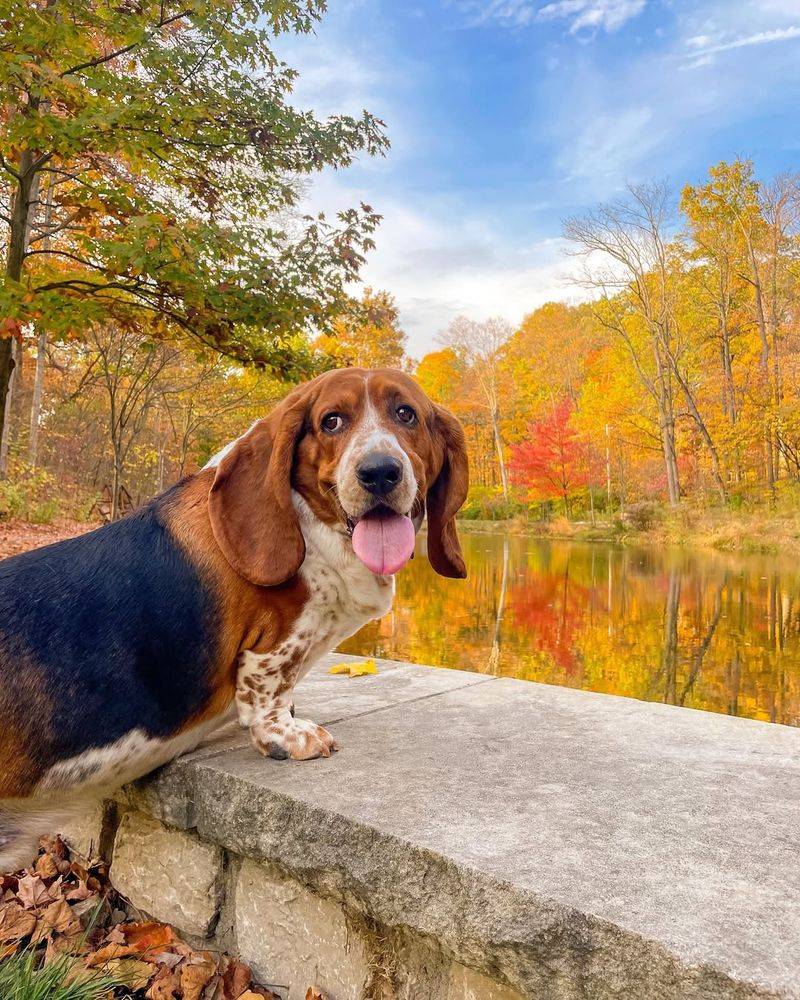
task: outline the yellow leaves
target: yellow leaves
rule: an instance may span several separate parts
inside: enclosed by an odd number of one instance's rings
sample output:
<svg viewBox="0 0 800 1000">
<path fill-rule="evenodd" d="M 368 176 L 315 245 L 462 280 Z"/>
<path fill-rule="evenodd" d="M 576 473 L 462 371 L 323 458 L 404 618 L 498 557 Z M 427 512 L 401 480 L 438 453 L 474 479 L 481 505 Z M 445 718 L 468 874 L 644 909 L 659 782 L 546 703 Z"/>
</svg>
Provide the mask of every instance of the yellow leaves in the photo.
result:
<svg viewBox="0 0 800 1000">
<path fill-rule="evenodd" d="M 345 675 L 351 678 L 377 674 L 379 672 L 374 659 L 367 659 L 368 660 L 347 663 L 343 662 L 330 667 L 328 673 L 336 675 Z"/>
</svg>

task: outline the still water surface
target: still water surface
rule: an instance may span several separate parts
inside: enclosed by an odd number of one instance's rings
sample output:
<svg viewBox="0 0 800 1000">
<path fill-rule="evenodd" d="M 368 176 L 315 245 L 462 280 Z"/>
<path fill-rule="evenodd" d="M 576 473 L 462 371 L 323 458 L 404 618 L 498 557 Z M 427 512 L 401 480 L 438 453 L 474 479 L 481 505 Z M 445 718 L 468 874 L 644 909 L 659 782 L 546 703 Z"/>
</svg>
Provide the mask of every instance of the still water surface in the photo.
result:
<svg viewBox="0 0 800 1000">
<path fill-rule="evenodd" d="M 800 726 L 800 559 L 557 542 L 499 534 L 461 535 L 469 572 L 468 581 L 448 581 L 435 575 L 424 556 L 424 538 L 418 542 L 418 556 L 399 574 L 394 611 L 379 622 L 369 624 L 343 646 L 344 651 L 485 672 Z"/>
</svg>

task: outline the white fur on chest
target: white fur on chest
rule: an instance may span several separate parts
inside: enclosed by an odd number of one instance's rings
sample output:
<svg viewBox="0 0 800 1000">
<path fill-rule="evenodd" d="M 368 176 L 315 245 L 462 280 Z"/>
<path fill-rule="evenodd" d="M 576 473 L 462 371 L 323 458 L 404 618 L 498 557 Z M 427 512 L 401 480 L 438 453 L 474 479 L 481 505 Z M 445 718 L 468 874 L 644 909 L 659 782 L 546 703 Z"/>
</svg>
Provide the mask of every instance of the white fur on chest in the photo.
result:
<svg viewBox="0 0 800 1000">
<path fill-rule="evenodd" d="M 348 538 L 316 518 L 302 498 L 295 494 L 294 499 L 306 545 L 306 556 L 299 573 L 309 589 L 309 597 L 293 630 L 294 634 L 307 634 L 309 646 L 307 658 L 315 658 L 330 650 L 369 621 L 387 614 L 391 607 L 394 595 L 394 578 L 375 575 L 356 558 Z"/>
<path fill-rule="evenodd" d="M 240 724 L 250 726 L 262 710 L 271 706 L 279 693 L 288 701 L 287 684 L 291 687 L 306 674 L 314 662 L 368 622 L 384 615 L 390 610 L 394 594 L 394 578 L 375 575 L 358 560 L 347 537 L 319 520 L 300 496 L 293 496 L 306 546 L 306 556 L 299 572 L 308 589 L 308 597 L 289 634 L 273 649 L 265 653 L 247 650 L 242 655 L 237 676 L 237 708 Z"/>
</svg>

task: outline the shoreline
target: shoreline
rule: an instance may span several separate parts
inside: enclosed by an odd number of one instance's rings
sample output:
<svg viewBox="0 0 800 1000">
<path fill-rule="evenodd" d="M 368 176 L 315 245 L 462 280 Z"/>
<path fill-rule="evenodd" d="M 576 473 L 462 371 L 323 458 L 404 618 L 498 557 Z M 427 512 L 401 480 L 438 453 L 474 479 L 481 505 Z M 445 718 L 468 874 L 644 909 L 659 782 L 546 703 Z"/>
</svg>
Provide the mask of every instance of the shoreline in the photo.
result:
<svg viewBox="0 0 800 1000">
<path fill-rule="evenodd" d="M 528 521 L 522 518 L 503 520 L 482 520 L 458 519 L 458 530 L 466 534 L 503 533 L 553 541 L 610 544 L 625 546 L 658 546 L 672 548 L 694 548 L 745 554 L 775 555 L 800 554 L 800 511 L 787 513 L 752 514 L 682 509 L 674 512 L 666 512 L 648 528 L 637 528 L 618 520 L 613 522 L 598 520 L 594 526 L 588 521 L 567 522 L 563 517 L 550 522 Z"/>
</svg>

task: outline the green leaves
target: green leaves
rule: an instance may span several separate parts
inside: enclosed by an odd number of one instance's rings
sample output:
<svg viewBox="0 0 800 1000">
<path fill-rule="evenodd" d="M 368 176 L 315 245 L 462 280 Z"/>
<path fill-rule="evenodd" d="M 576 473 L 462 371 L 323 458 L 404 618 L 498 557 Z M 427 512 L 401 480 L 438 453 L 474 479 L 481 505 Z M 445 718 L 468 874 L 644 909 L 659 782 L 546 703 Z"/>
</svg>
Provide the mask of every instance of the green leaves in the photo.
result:
<svg viewBox="0 0 800 1000">
<path fill-rule="evenodd" d="M 28 197 L 29 245 L 21 280 L 0 290 L 0 312 L 22 323 L 41 322 L 60 336 L 79 336 L 87 324 L 107 316 L 132 323 L 134 315 L 166 336 L 174 325 L 243 361 L 254 361 L 283 373 L 298 367 L 289 358 L 299 335 L 327 327 L 349 302 L 345 286 L 357 277 L 380 217 L 367 206 L 348 209 L 334 219 L 298 217 L 299 179 L 327 167 L 344 168 L 361 152 L 376 156 L 388 147 L 381 122 L 368 113 L 320 119 L 288 102 L 296 73 L 278 59 L 271 46 L 276 32 L 309 32 L 325 9 L 322 2 L 199 0 L 106 4 L 97 0 L 72 0 L 16 6 L 0 0 L 0 20 L 6 24 L 0 78 L 4 100 L 0 123 L 2 170 L 15 198 L 23 184 L 18 167 L 27 153 L 33 157 L 29 174 L 38 174 L 34 195 L 53 183 L 49 222 L 39 197 Z M 19 225 L 10 240 L 24 238 Z M 308 364 L 308 351 L 295 356 Z"/>
</svg>

